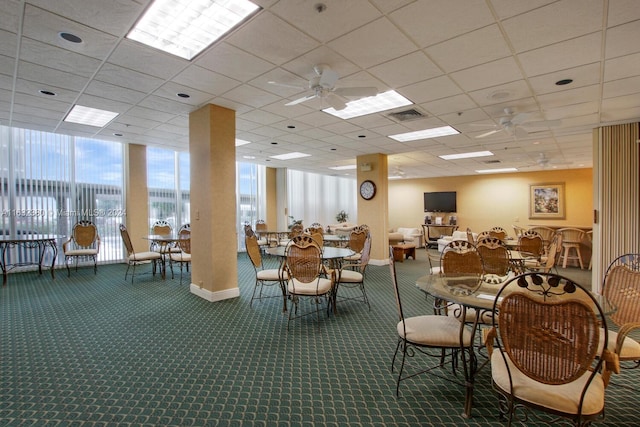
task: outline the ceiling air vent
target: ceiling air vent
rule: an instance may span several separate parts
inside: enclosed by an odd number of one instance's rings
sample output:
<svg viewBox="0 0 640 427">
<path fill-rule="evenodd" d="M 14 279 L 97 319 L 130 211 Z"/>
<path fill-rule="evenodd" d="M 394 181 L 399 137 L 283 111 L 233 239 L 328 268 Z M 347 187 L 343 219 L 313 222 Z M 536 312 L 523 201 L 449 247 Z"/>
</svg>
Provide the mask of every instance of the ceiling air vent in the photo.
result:
<svg viewBox="0 0 640 427">
<path fill-rule="evenodd" d="M 488 160 L 483 162 L 486 164 L 492 164 L 501 163 L 501 161 L 499 160 Z"/>
<path fill-rule="evenodd" d="M 407 121 L 414 120 L 426 117 L 426 115 L 414 108 L 395 112 L 388 114 L 389 117 L 398 122 L 403 122 Z"/>
</svg>

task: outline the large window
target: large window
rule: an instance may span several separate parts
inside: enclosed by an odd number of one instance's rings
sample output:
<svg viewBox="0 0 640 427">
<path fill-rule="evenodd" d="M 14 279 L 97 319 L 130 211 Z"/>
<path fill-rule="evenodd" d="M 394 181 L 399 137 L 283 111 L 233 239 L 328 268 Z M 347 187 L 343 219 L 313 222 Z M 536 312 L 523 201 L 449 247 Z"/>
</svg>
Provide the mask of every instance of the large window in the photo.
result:
<svg viewBox="0 0 640 427">
<path fill-rule="evenodd" d="M 0 159 L 0 202 L 2 213 L 0 234 L 13 236 L 24 234 L 50 234 L 59 236 L 58 245 L 68 236 L 74 224 L 80 220 L 90 220 L 97 225 L 102 241 L 98 261 L 110 261 L 123 259 L 123 251 L 117 226 L 124 221 L 123 186 L 123 145 L 116 143 L 0 126 L 0 148 L 2 155 Z M 33 261 L 35 250 L 18 253 L 8 253 L 9 260 L 17 256 L 21 261 Z M 64 257 L 59 256 L 57 262 L 62 263 Z"/>
<path fill-rule="evenodd" d="M 175 231 L 184 224 L 190 222 L 190 189 L 189 154 L 155 147 L 147 147 L 147 182 L 149 197 L 149 227 L 158 220 L 167 220 Z"/>
<path fill-rule="evenodd" d="M 262 219 L 264 220 L 266 216 L 266 190 L 265 183 L 266 167 L 247 163 L 236 163 L 236 188 L 237 226 L 238 246 L 239 250 L 245 250 L 243 224 L 249 224 L 254 226 L 257 220 Z"/>
<path fill-rule="evenodd" d="M 357 223 L 357 191 L 355 179 L 308 173 L 292 170 L 288 170 L 287 180 L 289 212 L 296 220 L 302 220 L 305 227 L 316 221 L 324 226 L 336 223 L 336 214 L 343 210 L 349 215 L 348 222 Z"/>
</svg>

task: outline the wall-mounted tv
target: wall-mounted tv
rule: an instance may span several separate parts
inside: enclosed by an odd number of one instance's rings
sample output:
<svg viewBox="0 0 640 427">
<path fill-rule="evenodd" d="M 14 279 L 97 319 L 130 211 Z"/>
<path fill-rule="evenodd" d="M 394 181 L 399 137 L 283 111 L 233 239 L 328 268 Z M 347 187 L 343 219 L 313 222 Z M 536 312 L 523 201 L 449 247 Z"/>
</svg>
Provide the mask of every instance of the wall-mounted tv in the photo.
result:
<svg viewBox="0 0 640 427">
<path fill-rule="evenodd" d="M 424 212 L 445 212 L 450 213 L 457 212 L 456 196 L 456 192 L 424 192 Z"/>
</svg>

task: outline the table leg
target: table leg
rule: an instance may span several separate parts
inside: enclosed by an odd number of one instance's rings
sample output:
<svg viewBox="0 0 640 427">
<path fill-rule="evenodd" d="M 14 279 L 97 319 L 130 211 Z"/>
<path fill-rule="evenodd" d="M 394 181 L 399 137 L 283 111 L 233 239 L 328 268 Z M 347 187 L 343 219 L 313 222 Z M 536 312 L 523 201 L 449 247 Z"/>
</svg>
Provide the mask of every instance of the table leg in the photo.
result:
<svg viewBox="0 0 640 427">
<path fill-rule="evenodd" d="M 466 319 L 467 307 L 463 305 L 462 307 L 461 320 L 460 322 L 461 326 L 460 332 L 461 354 L 465 380 L 465 400 L 463 418 L 471 418 L 471 415 L 473 403 L 473 393 L 475 377 L 477 370 L 477 361 L 474 349 L 475 337 L 479 320 L 481 314 L 481 310 L 476 310 L 476 315 L 472 327 L 471 340 L 471 344 L 468 349 L 464 347 L 463 335 L 466 324 L 463 319 Z M 468 353 L 468 361 L 467 358 L 467 351 Z"/>
<path fill-rule="evenodd" d="M 3 287 L 6 286 L 7 280 L 6 259 L 6 252 L 8 245 L 3 243 L 1 249 L 0 264 L 1 270 L 2 268 L 3 280 Z"/>
</svg>

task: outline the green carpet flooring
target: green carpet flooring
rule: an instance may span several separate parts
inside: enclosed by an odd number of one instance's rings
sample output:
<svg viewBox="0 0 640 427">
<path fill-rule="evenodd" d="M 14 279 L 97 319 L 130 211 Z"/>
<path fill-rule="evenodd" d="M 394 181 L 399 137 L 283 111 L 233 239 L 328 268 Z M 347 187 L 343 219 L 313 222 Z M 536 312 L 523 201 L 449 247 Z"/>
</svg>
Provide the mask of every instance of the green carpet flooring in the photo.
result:
<svg viewBox="0 0 640 427">
<path fill-rule="evenodd" d="M 134 283 L 124 280 L 125 265 L 101 265 L 96 276 L 90 268 L 82 268 L 69 277 L 60 269 L 54 281 L 47 272 L 40 276 L 36 272 L 12 273 L 0 294 L 0 426 L 399 426 L 498 426 L 496 396 L 490 385 L 488 365 L 477 377 L 472 419 L 461 418 L 464 394 L 463 388 L 435 376 L 424 375 L 402 382 L 399 399 L 395 395 L 396 376 L 389 369 L 396 342 L 396 311 L 387 267 L 369 266 L 366 284 L 372 308 L 354 301 L 339 305 L 339 315 L 321 318 L 319 328 L 314 315 L 293 321 L 290 332 L 278 298 L 260 301 L 249 308 L 254 273 L 244 253 L 238 254 L 240 298 L 210 304 L 189 292 L 187 284 L 179 285 L 179 278 L 165 280 L 149 275 L 137 278 Z M 626 371 L 607 389 L 607 418 L 596 425 L 633 426 L 640 424 L 640 396 L 632 390 L 640 372 Z M 430 303 L 415 286 L 415 279 L 428 270 L 422 249 L 419 259 L 396 264 L 407 315 L 430 313 Z"/>
</svg>

